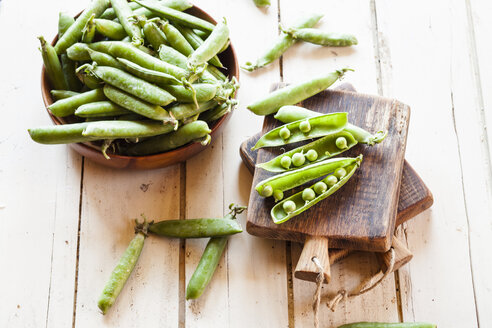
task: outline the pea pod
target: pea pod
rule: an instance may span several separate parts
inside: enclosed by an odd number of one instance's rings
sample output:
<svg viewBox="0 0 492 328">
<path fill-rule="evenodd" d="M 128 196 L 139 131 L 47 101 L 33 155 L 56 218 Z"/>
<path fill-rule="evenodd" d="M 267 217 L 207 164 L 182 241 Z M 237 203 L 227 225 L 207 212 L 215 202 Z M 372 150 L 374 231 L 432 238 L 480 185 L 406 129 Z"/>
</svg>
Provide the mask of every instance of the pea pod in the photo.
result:
<svg viewBox="0 0 492 328">
<path fill-rule="evenodd" d="M 81 40 L 84 43 L 89 43 L 93 42 L 94 36 L 95 38 L 96 26 L 94 21 L 95 17 L 95 14 L 92 14 L 84 27 L 82 31 L 82 35 Z"/>
<path fill-rule="evenodd" d="M 98 306 L 102 313 L 106 314 L 116 300 L 133 270 L 143 249 L 145 239 L 147 235 L 147 231 L 149 223 L 145 221 L 141 225 L 136 221 L 135 235 L 122 257 L 120 259 L 117 265 L 113 271 L 108 282 L 105 287 L 98 301 Z"/>
<path fill-rule="evenodd" d="M 51 90 L 50 92 L 52 96 L 55 100 L 58 100 L 67 98 L 80 94 L 80 93 L 72 91 L 66 90 Z"/>
<path fill-rule="evenodd" d="M 237 100 L 231 99 L 221 104 L 217 105 L 216 107 L 205 112 L 200 115 L 199 119 L 207 122 L 210 123 L 214 122 L 233 110 L 237 104 Z"/>
<path fill-rule="evenodd" d="M 429 323 L 418 322 L 408 323 L 390 323 L 370 322 L 361 322 L 357 323 L 353 323 L 341 325 L 337 328 L 437 328 L 437 325 Z"/>
<path fill-rule="evenodd" d="M 69 90 L 77 90 L 77 91 L 81 89 L 82 85 L 75 72 L 76 70 L 76 63 L 70 59 L 68 58 L 67 54 L 63 54 L 61 55 L 60 56 L 60 62 L 61 64 L 64 77 L 68 85 Z"/>
<path fill-rule="evenodd" d="M 356 145 L 358 143 L 348 131 L 342 131 L 341 132 L 333 133 L 312 142 L 289 151 L 282 154 L 265 163 L 258 164 L 256 166 L 271 172 L 283 172 L 291 169 L 295 169 L 303 167 L 313 163 L 314 162 L 319 162 L 338 155 Z M 282 165 L 282 159 L 286 156 L 290 158 L 295 154 L 300 152 L 307 153 L 314 150 L 318 156 L 313 161 L 307 162 L 303 165 L 298 167 L 293 166 L 288 168 Z M 342 149 L 336 145 L 336 140 L 343 137 L 346 141 L 346 147 L 342 148 Z"/>
<path fill-rule="evenodd" d="M 332 168 L 331 172 L 338 168 L 345 168 L 346 174 L 338 180 L 339 181 L 325 191 L 319 194 L 314 194 L 315 197 L 309 200 L 306 200 L 304 190 L 313 190 L 314 185 L 278 202 L 271 210 L 271 216 L 275 224 L 279 224 L 284 222 L 301 213 L 331 195 L 343 186 L 352 176 L 360 165 L 362 158 L 361 154 L 357 158 L 353 158 L 347 161 L 347 159 L 339 161 L 337 166 Z M 291 202 L 295 204 L 287 213 L 285 210 L 285 205 L 287 202 Z M 282 190 L 280 189 L 274 189 L 275 190 Z"/>
<path fill-rule="evenodd" d="M 160 0 L 161 4 L 162 4 L 168 7 L 176 10 L 183 11 L 192 7 L 192 4 L 186 0 Z M 145 16 L 150 19 L 152 15 L 154 18 L 155 16 L 151 11 L 146 8 L 142 7 L 136 2 L 130 2 L 129 4 L 135 15 L 141 16 Z M 110 20 L 117 18 L 113 8 L 107 8 L 100 17 L 102 18 Z"/>
<path fill-rule="evenodd" d="M 259 58 L 254 62 L 246 62 L 241 68 L 248 71 L 253 71 L 257 69 L 265 66 L 282 56 L 282 54 L 297 41 L 288 34 L 282 33 L 273 45 Z M 311 14 L 301 18 L 295 23 L 294 22 L 293 27 L 300 28 L 307 28 L 315 26 L 323 16 L 322 14 Z"/>
<path fill-rule="evenodd" d="M 116 14 L 115 9 L 110 7 L 111 8 L 107 8 L 100 16 L 100 18 L 107 20 L 112 20 L 117 18 Z M 129 2 L 128 4 L 132 10 L 135 10 L 142 7 L 140 5 L 134 2 Z"/>
<path fill-rule="evenodd" d="M 75 21 L 75 19 L 71 16 L 64 12 L 60 12 L 59 14 L 58 27 L 58 38 L 61 38 L 63 35 L 68 29 Z"/>
<path fill-rule="evenodd" d="M 117 58 L 117 60 L 124 69 L 130 73 L 148 82 L 166 85 L 171 84 L 180 84 L 181 82 L 173 76 L 168 74 L 153 70 L 145 68 L 134 63 L 128 60 L 121 58 Z M 165 91 L 169 92 L 166 87 L 162 86 Z M 170 95 L 174 96 L 171 92 Z"/>
<path fill-rule="evenodd" d="M 86 118 L 91 117 L 99 117 L 118 116 L 128 114 L 133 112 L 127 110 L 116 104 L 110 101 L 98 101 L 100 102 L 95 102 L 82 105 L 75 111 L 75 115 L 77 116 Z"/>
<path fill-rule="evenodd" d="M 127 34 L 125 30 L 121 24 L 117 22 L 111 21 L 113 20 L 103 19 L 99 18 L 94 20 L 96 29 L 98 33 L 109 38 L 109 39 L 116 40 L 121 40 L 127 36 Z"/>
<path fill-rule="evenodd" d="M 217 55 L 227 42 L 229 38 L 229 29 L 226 23 L 225 17 L 222 21 L 217 24 L 210 35 L 191 55 L 188 59 L 188 67 L 196 67 L 200 65 L 204 64 Z"/>
<path fill-rule="evenodd" d="M 215 107 L 217 104 L 217 102 L 213 100 L 208 101 L 204 102 L 198 104 L 198 107 L 193 103 L 176 104 L 168 109 L 172 116 L 178 120 L 182 120 L 196 115 Z"/>
<path fill-rule="evenodd" d="M 126 32 L 131 38 L 133 44 L 139 45 L 143 43 L 142 34 L 140 28 L 131 17 L 134 15 L 132 10 L 127 0 L 110 0 L 112 8 L 113 8 L 120 24 L 121 24 Z"/>
<path fill-rule="evenodd" d="M 48 107 L 53 114 L 58 117 L 63 117 L 73 115 L 78 107 L 84 104 L 92 102 L 106 100 L 102 89 L 97 89 L 86 92 L 64 99 L 59 100 L 49 106 Z"/>
<path fill-rule="evenodd" d="M 56 52 L 54 48 L 41 36 L 37 37 L 40 41 L 41 45 L 40 51 L 41 51 L 43 61 L 47 76 L 53 87 L 56 89 L 68 90 L 68 86 L 63 73 L 62 67 Z"/>
<path fill-rule="evenodd" d="M 89 48 L 88 51 L 90 57 L 92 61 L 96 63 L 99 66 L 108 66 L 120 69 L 124 69 L 124 67 L 120 62 L 110 55 L 108 54 L 97 51 L 95 51 Z"/>
<path fill-rule="evenodd" d="M 85 142 L 96 140 L 101 138 L 95 137 L 83 136 L 82 134 L 83 130 L 87 127 L 89 123 L 84 122 L 82 123 L 78 123 L 57 125 L 53 125 L 28 129 L 29 134 L 33 141 L 43 144 L 63 144 Z"/>
<path fill-rule="evenodd" d="M 311 43 L 324 46 L 337 47 L 342 47 L 356 45 L 358 44 L 358 40 L 354 35 L 350 34 L 339 33 L 329 32 L 325 32 L 318 29 L 310 28 L 289 28 L 285 29 L 280 26 L 281 30 L 285 33 L 288 34 L 297 40 L 300 40 Z"/>
<path fill-rule="evenodd" d="M 119 120 L 115 121 L 109 120 L 111 121 L 98 121 L 92 122 L 86 127 L 82 133 L 83 136 L 94 137 L 101 139 L 133 138 L 148 137 L 165 134 L 171 132 L 175 128 L 171 125 L 153 121 L 140 121 L 136 122 Z"/>
<path fill-rule="evenodd" d="M 168 7 L 159 1 L 153 0 L 133 0 L 142 6 L 154 12 L 159 16 L 163 18 L 168 19 L 181 25 L 188 26 L 193 28 L 197 28 L 202 30 L 211 31 L 214 29 L 214 25 L 211 23 L 200 18 L 194 16 Z"/>
<path fill-rule="evenodd" d="M 202 38 L 195 33 L 191 28 L 179 26 L 175 26 L 179 31 L 186 39 L 189 43 L 195 50 L 199 48 L 203 43 L 204 42 Z M 224 67 L 220 60 L 216 55 L 209 60 L 209 64 L 213 65 L 217 67 L 222 68 Z M 227 42 L 226 45 L 228 46 Z"/>
<path fill-rule="evenodd" d="M 207 137 L 211 131 L 205 121 L 196 121 L 182 126 L 176 131 L 166 135 L 154 137 L 134 145 L 129 146 L 125 153 L 134 156 L 145 155 L 163 152 L 174 149 L 193 141 Z"/>
<path fill-rule="evenodd" d="M 193 53 L 194 49 L 187 40 L 180 32 L 177 28 L 172 25 L 167 21 L 158 21 L 158 25 L 164 33 L 169 44 L 175 49 L 187 57 Z"/>
<path fill-rule="evenodd" d="M 256 6 L 261 7 L 269 6 L 271 4 L 270 1 L 271 0 L 253 0 Z"/>
<path fill-rule="evenodd" d="M 203 219 L 171 220 L 166 220 L 154 223 L 149 227 L 149 231 L 161 236 L 179 238 L 201 238 L 225 236 L 242 232 L 241 225 L 235 220 L 228 220 L 213 218 L 205 218 Z"/>
<path fill-rule="evenodd" d="M 75 43 L 66 50 L 66 53 L 68 57 L 72 60 L 77 61 L 87 61 L 91 59 L 88 51 L 89 47 L 86 43 Z"/>
<path fill-rule="evenodd" d="M 227 237 L 215 237 L 210 239 L 194 272 L 186 288 L 186 299 L 195 299 L 201 296 L 208 284 L 211 280 L 227 243 Z M 239 214 L 244 211 L 247 207 L 235 206 L 232 203 L 229 207 L 231 211 L 225 216 L 223 220 L 234 220 L 237 214 Z"/>
<path fill-rule="evenodd" d="M 328 74 L 325 74 L 316 78 L 296 84 L 293 84 L 277 90 L 271 93 L 265 97 L 249 105 L 247 108 L 257 115 L 269 115 L 277 112 L 280 107 L 287 105 L 293 105 L 314 95 L 326 89 L 344 75 L 349 69 L 344 69 L 335 71 Z"/>
<path fill-rule="evenodd" d="M 155 51 L 158 51 L 161 45 L 168 45 L 167 40 L 165 34 L 158 27 L 153 21 L 149 21 L 147 20 L 144 24 L 143 28 L 143 32 L 146 40 L 150 43 Z"/>
<path fill-rule="evenodd" d="M 119 89 L 106 84 L 103 89 L 106 97 L 118 105 L 122 107 L 145 117 L 156 120 L 160 120 L 166 123 L 176 124 L 176 120 L 170 116 L 168 112 L 163 108 L 157 105 L 153 105 L 131 95 L 130 95 Z"/>
<path fill-rule="evenodd" d="M 347 158 L 342 157 L 329 159 L 324 161 L 312 164 L 299 169 L 282 173 L 266 179 L 258 183 L 255 188 L 260 195 L 264 197 L 272 196 L 274 191 L 279 191 L 283 192 L 291 189 L 310 181 L 333 172 L 340 167 L 345 167 L 355 163 L 360 159 L 354 158 Z"/>
<path fill-rule="evenodd" d="M 195 92 L 189 88 L 185 88 L 184 86 L 176 85 L 163 85 L 162 88 L 167 91 L 176 98 L 178 102 L 187 102 L 189 103 L 197 101 L 198 102 L 203 102 L 208 101 L 214 98 L 219 88 L 219 85 L 213 84 L 204 83 L 202 84 L 193 84 L 192 87 L 195 91 Z M 196 99 L 194 98 L 196 95 Z"/>
<path fill-rule="evenodd" d="M 302 107 L 296 106 L 282 106 L 274 117 L 278 120 L 284 123 L 289 123 L 301 120 L 318 116 L 325 115 Z M 384 131 L 379 131 L 373 134 L 361 128 L 351 124 L 348 122 L 344 129 L 344 130 L 352 134 L 358 143 L 365 144 L 372 146 L 383 141 L 388 133 Z"/>
<path fill-rule="evenodd" d="M 347 113 L 343 112 L 338 113 L 332 113 L 307 119 L 311 127 L 311 129 L 306 133 L 302 132 L 299 128 L 302 121 L 297 121 L 283 125 L 268 132 L 261 137 L 252 149 L 253 150 L 265 147 L 279 146 L 328 135 L 343 130 L 347 122 Z M 290 132 L 290 136 L 285 140 L 279 133 L 286 129 Z"/>
<path fill-rule="evenodd" d="M 109 0 L 93 0 L 89 5 L 74 22 L 57 42 L 55 46 L 55 50 L 59 55 L 63 53 L 71 46 L 81 39 L 82 35 L 82 31 L 87 22 L 93 14 L 97 17 L 99 17 L 109 5 Z"/>
</svg>

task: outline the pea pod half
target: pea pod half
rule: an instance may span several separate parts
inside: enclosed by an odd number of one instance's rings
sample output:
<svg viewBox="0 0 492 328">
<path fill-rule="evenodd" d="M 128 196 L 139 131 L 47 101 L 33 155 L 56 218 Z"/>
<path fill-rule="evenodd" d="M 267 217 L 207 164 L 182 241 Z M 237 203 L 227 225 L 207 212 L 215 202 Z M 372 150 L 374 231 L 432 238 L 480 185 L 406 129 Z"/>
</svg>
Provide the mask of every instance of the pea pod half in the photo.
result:
<svg viewBox="0 0 492 328">
<path fill-rule="evenodd" d="M 309 124 L 309 131 L 305 132 L 301 131 L 300 126 L 303 121 L 301 120 L 286 124 L 270 131 L 261 137 L 252 149 L 255 150 L 264 147 L 270 147 L 279 146 L 328 135 L 343 130 L 348 121 L 346 112 L 341 112 L 339 113 L 334 113 L 308 118 L 307 120 Z M 289 137 L 282 133 L 288 131 Z"/>
<path fill-rule="evenodd" d="M 225 236 L 242 232 L 241 225 L 235 220 L 225 220 L 222 218 L 204 218 L 202 219 L 172 220 L 166 220 L 155 223 L 149 227 L 149 231 L 161 236 L 179 238 L 200 238 Z"/>
<path fill-rule="evenodd" d="M 319 193 L 313 192 L 314 197 L 307 200 L 304 192 L 309 189 L 312 190 L 316 190 L 315 184 L 308 188 L 289 197 L 284 199 L 276 204 L 271 211 L 271 216 L 275 224 L 279 224 L 284 222 L 308 209 L 320 201 L 331 195 L 343 186 L 352 176 L 360 165 L 362 158 L 360 154 L 357 158 L 353 158 L 352 161 L 346 162 L 343 161 L 338 163 L 339 165 L 337 169 L 343 168 L 345 173 L 339 179 L 336 183 L 330 186 L 329 182 L 325 183 L 324 180 L 322 182 L 331 187 Z M 287 212 L 284 205 L 288 202 L 296 204 Z"/>
<path fill-rule="evenodd" d="M 264 197 L 269 197 L 276 191 L 282 192 L 294 188 L 312 180 L 316 179 L 333 172 L 338 168 L 350 165 L 358 161 L 358 158 L 348 158 L 343 157 L 339 158 L 335 158 L 312 164 L 296 170 L 290 171 L 270 177 L 258 183 L 255 188 L 260 195 Z"/>
<path fill-rule="evenodd" d="M 265 170 L 272 172 L 283 172 L 292 169 L 297 169 L 313 163 L 322 161 L 338 155 L 356 145 L 357 141 L 349 132 L 345 131 L 334 133 L 326 136 L 307 144 L 284 153 L 267 162 L 256 165 Z M 309 162 L 307 162 L 303 165 L 297 167 L 293 165 L 292 166 L 282 163 L 284 157 L 292 158 L 294 154 L 299 153 L 307 154 L 310 152 L 314 151 L 317 157 L 312 160 L 308 158 Z M 340 147 L 336 144 L 340 137 L 345 140 L 345 147 Z"/>
</svg>

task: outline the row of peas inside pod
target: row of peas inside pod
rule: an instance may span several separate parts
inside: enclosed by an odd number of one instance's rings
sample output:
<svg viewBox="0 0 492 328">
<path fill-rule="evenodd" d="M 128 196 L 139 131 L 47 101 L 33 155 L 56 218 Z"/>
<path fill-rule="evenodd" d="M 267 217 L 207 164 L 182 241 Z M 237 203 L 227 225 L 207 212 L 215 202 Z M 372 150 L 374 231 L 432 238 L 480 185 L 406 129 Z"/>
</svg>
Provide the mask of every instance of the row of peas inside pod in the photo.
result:
<svg viewBox="0 0 492 328">
<path fill-rule="evenodd" d="M 280 147 L 290 144 L 313 139 L 315 140 L 288 151 L 266 162 L 256 165 L 260 168 L 271 172 L 278 173 L 258 183 L 255 188 L 261 197 L 269 197 L 273 196 L 276 202 L 271 211 L 272 220 L 278 224 L 282 223 L 303 212 L 340 189 L 353 175 L 362 162 L 362 155 L 353 158 L 347 157 L 333 157 L 338 155 L 360 143 L 372 146 L 384 140 L 386 133 L 382 131 L 373 134 L 348 122 L 348 114 L 343 112 L 323 114 L 304 108 L 296 106 L 283 106 L 274 117 L 285 124 L 269 131 L 260 138 L 253 149 L 257 149 L 265 147 Z M 298 192 L 286 197 L 284 193 L 320 178 L 320 180 Z"/>
</svg>

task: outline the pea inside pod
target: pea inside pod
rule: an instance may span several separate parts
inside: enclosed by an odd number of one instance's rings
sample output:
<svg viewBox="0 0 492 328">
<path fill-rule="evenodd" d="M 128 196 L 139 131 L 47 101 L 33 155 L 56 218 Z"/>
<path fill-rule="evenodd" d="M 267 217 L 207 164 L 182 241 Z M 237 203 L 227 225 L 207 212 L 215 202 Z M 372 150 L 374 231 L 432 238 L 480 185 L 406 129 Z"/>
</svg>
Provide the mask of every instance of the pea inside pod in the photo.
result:
<svg viewBox="0 0 492 328">
<path fill-rule="evenodd" d="M 309 161 L 308 153 L 313 150 L 317 153 L 318 157 L 313 161 L 307 162 L 304 166 L 311 164 L 314 162 L 319 162 L 338 155 L 356 145 L 357 142 L 353 136 L 347 131 L 341 131 L 326 136 L 282 154 L 269 161 L 256 165 L 258 167 L 271 172 L 283 172 L 290 169 L 294 169 L 297 167 L 291 167 L 289 160 L 289 165 L 283 165 L 282 160 L 285 164 L 288 160 L 283 158 L 292 158 L 294 154 L 302 152 L 306 153 L 306 157 Z M 347 144 L 347 148 L 341 149 L 337 147 L 336 140 L 341 137 L 345 138 Z"/>
<path fill-rule="evenodd" d="M 300 130 L 300 124 L 304 121 L 296 121 L 274 129 L 268 132 L 260 138 L 252 149 L 253 150 L 265 147 L 271 147 L 284 145 L 315 138 L 321 137 L 338 132 L 344 129 L 347 123 L 347 113 L 343 112 L 338 113 L 333 113 L 315 117 L 308 119 L 311 128 L 309 132 L 305 133 Z M 280 131 L 286 128 L 290 131 L 290 136 L 285 139 L 280 135 Z"/>
<path fill-rule="evenodd" d="M 335 158 L 312 164 L 299 169 L 282 173 L 266 179 L 258 183 L 255 188 L 261 196 L 265 197 L 264 190 L 267 189 L 285 191 L 294 188 L 310 181 L 334 172 L 337 169 L 341 167 L 345 167 L 360 161 L 363 157 L 357 158 L 346 158 L 342 157 L 340 158 Z"/>
<path fill-rule="evenodd" d="M 353 158 L 350 163 L 344 162 L 345 163 L 340 162 L 341 165 L 337 168 L 344 168 L 347 173 L 334 185 L 320 194 L 316 194 L 312 189 L 322 191 L 323 189 L 316 186 L 319 182 L 277 203 L 271 210 L 271 216 L 275 224 L 279 224 L 287 221 L 293 217 L 303 212 L 340 189 L 353 175 L 359 166 L 362 160 L 362 155 L 360 155 L 356 158 Z M 286 211 L 284 207 L 286 203 L 289 205 L 289 211 Z"/>
</svg>

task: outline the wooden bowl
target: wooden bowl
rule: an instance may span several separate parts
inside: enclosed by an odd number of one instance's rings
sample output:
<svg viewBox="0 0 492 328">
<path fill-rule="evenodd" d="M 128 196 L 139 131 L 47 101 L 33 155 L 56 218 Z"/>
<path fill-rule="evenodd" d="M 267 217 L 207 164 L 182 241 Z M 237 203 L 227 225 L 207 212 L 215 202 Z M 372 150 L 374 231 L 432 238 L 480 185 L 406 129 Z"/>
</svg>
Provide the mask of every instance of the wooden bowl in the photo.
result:
<svg viewBox="0 0 492 328">
<path fill-rule="evenodd" d="M 126 156 L 114 154 L 109 154 L 110 160 L 105 159 L 100 150 L 94 145 L 90 143 L 73 143 L 68 145 L 81 155 L 95 162 L 108 167 L 117 168 L 144 169 L 151 169 L 160 168 L 175 164 L 186 160 L 198 153 L 204 150 L 207 146 L 203 146 L 199 143 L 190 143 L 173 150 L 152 155 L 142 156 Z M 231 78 L 234 77 L 239 81 L 239 67 L 235 51 L 231 42 L 227 50 L 218 55 L 226 70 L 223 72 Z M 69 122 L 64 118 L 60 118 L 53 115 L 48 108 L 54 101 L 50 93 L 51 88 L 45 73 L 45 69 L 43 65 L 41 76 L 41 88 L 43 100 L 49 115 L 54 124 L 59 125 Z M 212 143 L 220 134 L 223 128 L 230 118 L 232 112 L 225 115 L 220 119 L 211 125 L 211 131 Z M 198 7 L 194 6 L 185 12 L 192 14 L 215 24 L 216 22 L 212 17 Z M 59 37 L 57 35 L 52 42 L 53 46 Z"/>
</svg>

